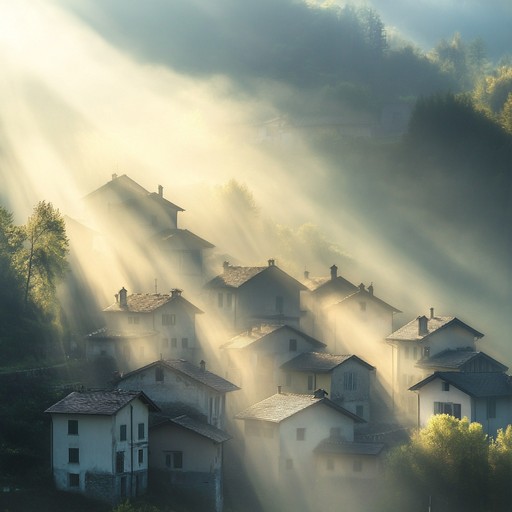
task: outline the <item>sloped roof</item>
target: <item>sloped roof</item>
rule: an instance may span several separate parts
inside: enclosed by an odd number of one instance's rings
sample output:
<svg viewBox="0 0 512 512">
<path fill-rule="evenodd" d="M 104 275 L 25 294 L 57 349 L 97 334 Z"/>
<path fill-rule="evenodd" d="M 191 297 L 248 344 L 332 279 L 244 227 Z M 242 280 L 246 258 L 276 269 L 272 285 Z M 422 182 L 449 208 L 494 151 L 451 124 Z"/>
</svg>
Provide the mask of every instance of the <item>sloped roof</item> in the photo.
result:
<svg viewBox="0 0 512 512">
<path fill-rule="evenodd" d="M 240 388 L 227 380 L 209 371 L 182 359 L 174 359 L 170 360 L 162 360 L 156 361 L 145 366 L 123 375 L 120 381 L 125 380 L 138 373 L 146 371 L 151 368 L 159 365 L 170 370 L 178 372 L 220 393 L 224 393 L 234 391 Z"/>
<path fill-rule="evenodd" d="M 265 421 L 275 423 L 279 423 L 308 408 L 319 404 L 323 404 L 332 408 L 347 416 L 357 422 L 364 422 L 365 420 L 338 405 L 326 398 L 317 398 L 312 395 L 285 393 L 277 393 L 249 407 L 235 416 L 236 419 Z"/>
<path fill-rule="evenodd" d="M 472 333 L 474 337 L 480 338 L 485 336 L 457 318 L 452 316 L 434 316 L 429 318 L 425 317 L 427 321 L 427 330 L 425 334 L 419 334 L 418 318 L 411 321 L 388 336 L 386 339 L 396 341 L 423 341 L 435 333 L 450 326 L 458 325 Z"/>
<path fill-rule="evenodd" d="M 354 355 L 335 355 L 327 353 L 315 352 L 306 352 L 298 355 L 294 358 L 281 365 L 281 369 L 286 371 L 305 372 L 328 373 L 338 366 L 349 360 L 353 360 L 364 366 L 370 370 L 374 370 L 375 368 L 358 357 Z"/>
<path fill-rule="evenodd" d="M 414 391 L 421 389 L 422 387 L 436 379 L 440 379 L 447 382 L 472 397 L 476 398 L 495 397 L 512 396 L 512 386 L 511 379 L 507 374 L 496 372 L 436 372 L 408 389 Z"/>
<path fill-rule="evenodd" d="M 162 240 L 172 242 L 177 244 L 179 243 L 183 244 L 183 249 L 188 249 L 194 245 L 203 249 L 212 248 L 216 247 L 214 245 L 186 229 L 181 229 L 177 228 L 175 229 L 167 229 L 158 233 L 155 237 L 157 237 Z"/>
<path fill-rule="evenodd" d="M 222 349 L 243 349 L 254 345 L 262 341 L 271 334 L 281 330 L 290 330 L 297 335 L 303 337 L 305 340 L 318 347 L 325 347 L 326 345 L 318 340 L 310 336 L 296 328 L 289 325 L 261 325 L 260 327 L 251 329 L 251 330 L 238 335 L 231 340 L 221 346 Z"/>
<path fill-rule="evenodd" d="M 141 331 L 120 330 L 116 330 L 105 328 L 101 328 L 85 336 L 89 339 L 106 340 L 113 340 L 111 341 L 126 339 L 137 339 L 148 338 L 153 337 L 158 335 L 158 331 L 147 331 L 139 332 Z"/>
<path fill-rule="evenodd" d="M 103 310 L 105 312 L 120 312 L 143 313 L 150 313 L 167 304 L 172 303 L 178 305 L 180 305 L 193 314 L 200 314 L 204 312 L 195 306 L 179 294 L 149 294 L 135 293 L 127 296 L 127 306 L 125 307 L 121 305 L 119 301 L 112 304 Z"/>
<path fill-rule="evenodd" d="M 340 290 L 344 290 L 344 295 L 347 296 L 358 290 L 358 287 L 341 276 L 336 276 L 335 278 L 329 277 L 310 277 L 303 281 L 310 291 L 320 294 L 334 292 L 339 292 Z"/>
<path fill-rule="evenodd" d="M 77 414 L 100 415 L 114 415 L 121 409 L 132 401 L 138 398 L 144 403 L 153 411 L 161 410 L 141 391 L 130 391 L 116 390 L 114 391 L 95 391 L 73 392 L 49 408 L 44 412 L 54 414 Z"/>
<path fill-rule="evenodd" d="M 200 435 L 217 443 L 222 443 L 232 438 L 231 436 L 222 430 L 215 427 L 205 422 L 198 420 L 187 415 L 182 415 L 174 418 L 164 417 L 159 417 L 151 428 L 157 428 L 170 423 L 181 427 Z"/>
<path fill-rule="evenodd" d="M 308 289 L 301 283 L 273 264 L 269 264 L 268 266 L 260 267 L 247 267 L 227 265 L 224 266 L 223 273 L 217 276 L 207 283 L 205 284 L 205 288 L 220 288 L 224 287 L 233 288 L 239 288 L 258 275 L 263 272 L 272 272 L 277 273 L 291 281 L 295 282 L 298 288 L 302 290 Z"/>
<path fill-rule="evenodd" d="M 348 442 L 338 438 L 331 438 L 333 437 L 322 440 L 314 449 L 315 453 L 330 454 L 361 455 L 377 456 L 381 453 L 385 446 L 385 443 L 355 442 Z"/>
<path fill-rule="evenodd" d="M 169 207 L 175 210 L 180 211 L 185 211 L 184 209 L 173 203 L 162 196 L 158 193 L 154 192 L 150 193 L 147 194 L 149 198 L 157 203 L 159 203 L 166 207 Z"/>
<path fill-rule="evenodd" d="M 470 349 L 462 350 L 447 349 L 428 358 L 422 359 L 415 365 L 422 368 L 439 368 L 460 369 L 468 363 L 477 359 L 483 359 L 490 364 L 496 366 L 497 370 L 496 371 L 506 372 L 509 368 L 498 361 L 484 353 Z"/>
<path fill-rule="evenodd" d="M 340 301 L 329 307 L 333 308 L 342 305 L 354 300 L 361 300 L 359 299 L 369 300 L 374 302 L 385 308 L 390 310 L 395 313 L 401 313 L 401 311 L 393 306 L 387 303 L 373 294 L 364 289 L 363 285 L 361 284 L 356 292 L 352 293 L 344 298 Z"/>
</svg>

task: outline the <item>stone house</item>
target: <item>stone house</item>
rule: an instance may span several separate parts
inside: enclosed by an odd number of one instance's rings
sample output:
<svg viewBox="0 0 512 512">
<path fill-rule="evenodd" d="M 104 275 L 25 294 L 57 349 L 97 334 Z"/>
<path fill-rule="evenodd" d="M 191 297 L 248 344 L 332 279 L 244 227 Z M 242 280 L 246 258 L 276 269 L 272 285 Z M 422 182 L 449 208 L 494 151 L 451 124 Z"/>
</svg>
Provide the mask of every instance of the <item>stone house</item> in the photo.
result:
<svg viewBox="0 0 512 512">
<path fill-rule="evenodd" d="M 51 463 L 55 484 L 58 490 L 81 493 L 89 497 L 112 503 L 117 503 L 127 498 L 136 497 L 146 492 L 148 480 L 148 422 L 149 412 L 158 412 L 158 408 L 143 392 L 106 391 L 73 392 L 44 411 L 51 416 Z"/>
<path fill-rule="evenodd" d="M 196 335 L 196 315 L 201 314 L 201 310 L 183 297 L 181 289 L 173 289 L 170 294 L 129 294 L 124 287 L 116 295 L 116 302 L 104 309 L 103 313 L 106 326 L 86 337 L 86 356 L 88 360 L 100 356 L 109 356 L 115 358 L 120 372 L 134 369 L 160 358 L 183 358 L 193 360 L 202 358 L 201 347 Z"/>
</svg>

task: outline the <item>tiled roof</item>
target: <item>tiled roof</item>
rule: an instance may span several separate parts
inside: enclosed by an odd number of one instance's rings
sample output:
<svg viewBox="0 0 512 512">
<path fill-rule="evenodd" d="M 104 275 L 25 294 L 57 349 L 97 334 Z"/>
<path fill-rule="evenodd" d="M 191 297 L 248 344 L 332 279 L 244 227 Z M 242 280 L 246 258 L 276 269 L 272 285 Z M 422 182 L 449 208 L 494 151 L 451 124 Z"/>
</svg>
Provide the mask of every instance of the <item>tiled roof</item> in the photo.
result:
<svg viewBox="0 0 512 512">
<path fill-rule="evenodd" d="M 242 349 L 248 347 L 261 341 L 269 335 L 280 330 L 290 330 L 297 335 L 302 337 L 317 347 L 325 347 L 325 344 L 301 331 L 300 330 L 288 325 L 264 325 L 254 328 L 235 337 L 225 344 L 221 345 L 221 348 L 226 349 Z"/>
<path fill-rule="evenodd" d="M 198 236 L 186 229 L 180 229 L 168 229 L 158 233 L 155 237 L 165 241 L 172 241 L 175 245 L 182 244 L 184 250 L 190 249 L 194 245 L 199 248 L 206 249 L 215 247 L 214 245 Z"/>
<path fill-rule="evenodd" d="M 451 316 L 435 316 L 430 318 L 424 317 L 427 321 L 427 330 L 425 334 L 419 334 L 419 321 L 418 317 L 394 332 L 386 338 L 387 340 L 406 341 L 417 341 L 426 339 L 434 333 L 451 325 L 458 325 L 470 331 L 475 337 L 480 338 L 484 335 L 455 317 Z"/>
<path fill-rule="evenodd" d="M 55 404 L 48 408 L 45 412 L 55 414 L 78 414 L 101 415 L 113 415 L 136 398 L 140 399 L 149 406 L 150 410 L 157 411 L 160 409 L 142 392 L 138 391 L 130 391 L 116 390 L 114 391 L 97 391 L 73 392 Z"/>
<path fill-rule="evenodd" d="M 172 360 L 160 360 L 123 375 L 121 381 L 126 379 L 133 375 L 146 370 L 155 366 L 160 365 L 171 370 L 179 372 L 200 383 L 211 388 L 220 393 L 224 393 L 234 391 L 240 389 L 240 388 L 223 378 L 209 371 L 182 359 L 174 359 Z"/>
<path fill-rule="evenodd" d="M 467 394 L 476 398 L 512 396 L 512 386 L 511 379 L 507 374 L 496 372 L 436 372 L 410 388 L 412 391 L 421 389 L 426 384 L 436 379 L 440 379 L 447 382 Z"/>
<path fill-rule="evenodd" d="M 324 404 L 335 409 L 358 422 L 365 422 L 361 418 L 343 408 L 326 398 L 316 398 L 312 395 L 284 393 L 278 393 L 249 407 L 235 416 L 236 419 L 265 421 L 275 423 L 279 423 L 296 414 L 310 407 L 320 404 Z"/>
<path fill-rule="evenodd" d="M 371 369 L 375 368 L 358 357 L 353 355 L 335 355 L 327 353 L 315 352 L 306 352 L 298 355 L 294 358 L 284 363 L 280 368 L 286 371 L 327 373 L 331 371 L 338 366 L 351 359 Z"/>
<path fill-rule="evenodd" d="M 163 306 L 169 303 L 179 304 L 194 313 L 203 313 L 202 311 L 180 295 L 164 294 L 147 294 L 135 293 L 127 296 L 127 306 L 125 307 L 121 305 L 119 301 L 109 306 L 102 311 L 107 312 L 120 312 L 143 313 L 150 313 Z"/>
<path fill-rule="evenodd" d="M 348 442 L 341 439 L 333 438 L 328 438 L 323 440 L 314 448 L 315 453 L 332 454 L 359 455 L 365 455 L 376 456 L 380 454 L 385 447 L 385 443 L 355 442 Z"/>
<path fill-rule="evenodd" d="M 284 278 L 289 282 L 294 282 L 299 289 L 304 290 L 308 289 L 304 285 L 272 263 L 265 267 L 248 267 L 225 265 L 222 273 L 205 284 L 205 288 L 218 288 L 222 287 L 239 288 L 259 274 L 263 272 L 272 272 L 280 279 Z"/>
<path fill-rule="evenodd" d="M 310 278 L 303 283 L 312 291 L 316 293 L 342 293 L 345 297 L 358 290 L 358 287 L 341 276 L 334 277 L 334 279 L 329 277 L 321 278 Z"/>
<path fill-rule="evenodd" d="M 400 313 L 401 311 L 393 306 L 389 304 L 377 297 L 372 293 L 370 293 L 366 290 L 361 288 L 360 284 L 360 288 L 355 292 L 348 295 L 340 301 L 330 307 L 335 307 L 339 305 L 342 305 L 350 301 L 363 299 L 372 301 L 378 304 L 387 309 L 391 310 L 395 313 Z"/>
<path fill-rule="evenodd" d="M 215 427 L 205 422 L 203 422 L 186 415 L 183 415 L 178 417 L 168 419 L 168 422 L 172 423 L 196 433 L 217 443 L 222 443 L 232 438 L 231 436 L 222 430 Z"/>
<path fill-rule="evenodd" d="M 169 207 L 172 209 L 183 212 L 185 210 L 165 198 L 158 193 L 154 192 L 148 194 L 148 197 L 152 200 L 165 206 L 165 207 Z"/>
<path fill-rule="evenodd" d="M 508 370 L 506 366 L 482 352 L 476 351 L 470 349 L 464 350 L 460 349 L 458 350 L 448 349 L 425 359 L 421 359 L 416 366 L 423 368 L 438 368 L 459 369 L 471 361 L 478 359 L 485 359 L 488 364 L 496 367 L 496 371 L 500 371 L 504 372 Z"/>
<path fill-rule="evenodd" d="M 147 331 L 141 332 L 124 330 L 122 331 L 103 328 L 87 335 L 87 339 L 110 340 L 135 339 L 145 338 L 149 338 L 158 335 L 158 331 Z"/>
</svg>

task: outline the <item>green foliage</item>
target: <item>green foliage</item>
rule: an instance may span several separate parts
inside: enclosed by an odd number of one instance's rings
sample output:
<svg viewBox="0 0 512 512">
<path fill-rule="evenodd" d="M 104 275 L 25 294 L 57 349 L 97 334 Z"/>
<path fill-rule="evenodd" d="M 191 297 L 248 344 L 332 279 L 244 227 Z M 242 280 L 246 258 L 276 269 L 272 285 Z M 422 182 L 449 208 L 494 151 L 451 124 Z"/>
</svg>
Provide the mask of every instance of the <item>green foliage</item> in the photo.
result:
<svg viewBox="0 0 512 512">
<path fill-rule="evenodd" d="M 433 510 L 441 512 L 503 510 L 507 500 L 512 473 L 512 429 L 510 425 L 505 432 L 499 432 L 496 441 L 489 441 L 480 423 L 470 423 L 466 417 L 460 420 L 448 415 L 437 415 L 432 417 L 427 426 L 416 433 L 408 444 L 393 451 L 388 458 L 387 471 L 388 486 L 386 502 L 389 508 L 408 510 L 417 509 L 426 509 L 430 498 Z"/>
<path fill-rule="evenodd" d="M 127 500 L 111 510 L 114 512 L 160 512 L 160 509 L 152 505 L 144 503 L 140 504 L 135 504 Z"/>
</svg>

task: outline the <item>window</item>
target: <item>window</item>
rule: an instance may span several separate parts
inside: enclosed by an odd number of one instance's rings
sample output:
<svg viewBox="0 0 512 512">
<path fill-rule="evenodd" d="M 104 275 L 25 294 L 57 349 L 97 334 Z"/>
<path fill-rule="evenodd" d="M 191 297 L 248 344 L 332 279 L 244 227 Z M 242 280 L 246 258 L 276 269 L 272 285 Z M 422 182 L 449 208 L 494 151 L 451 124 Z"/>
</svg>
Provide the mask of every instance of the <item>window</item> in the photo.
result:
<svg viewBox="0 0 512 512">
<path fill-rule="evenodd" d="M 128 324 L 139 324 L 139 320 L 140 320 L 138 316 L 129 316 L 128 319 Z"/>
<path fill-rule="evenodd" d="M 290 339 L 289 342 L 289 351 L 297 351 L 297 340 L 295 339 Z"/>
<path fill-rule="evenodd" d="M 139 423 L 138 426 L 138 439 L 144 439 L 145 435 L 145 424 L 143 423 Z"/>
<path fill-rule="evenodd" d="M 487 401 L 487 419 L 492 419 L 496 418 L 496 399 L 490 397 Z"/>
<path fill-rule="evenodd" d="M 125 460 L 125 452 L 123 451 L 120 451 L 116 452 L 116 473 L 122 473 L 124 472 Z"/>
<path fill-rule="evenodd" d="M 162 367 L 161 366 L 157 366 L 155 369 L 155 380 L 158 382 L 163 382 L 164 380 L 164 371 Z"/>
<path fill-rule="evenodd" d="M 362 465 L 363 467 L 362 460 L 358 458 L 353 460 L 353 471 L 356 472 L 361 472 L 362 470 Z"/>
<path fill-rule="evenodd" d="M 162 317 L 162 325 L 175 325 L 176 321 L 176 315 L 174 314 L 163 314 Z"/>
<path fill-rule="evenodd" d="M 308 390 L 312 391 L 313 389 L 314 391 L 314 375 L 308 375 L 307 380 L 308 380 L 307 387 L 308 385 Z"/>
<path fill-rule="evenodd" d="M 329 471 L 333 471 L 335 466 L 334 460 L 332 457 L 328 457 L 326 461 L 326 469 Z"/>
<path fill-rule="evenodd" d="M 284 309 L 284 300 L 282 296 L 276 296 L 275 301 L 275 308 L 278 313 L 283 313 Z"/>
<path fill-rule="evenodd" d="M 450 389 L 450 384 L 448 382 L 442 381 L 441 386 L 442 384 L 442 391 L 449 391 Z"/>
<path fill-rule="evenodd" d="M 138 452 L 138 461 L 139 465 L 143 464 L 144 460 L 144 451 L 143 449 L 139 449 Z"/>
<path fill-rule="evenodd" d="M 228 292 L 227 294 L 226 292 L 226 307 L 231 309 L 232 308 L 233 298 L 233 294 Z"/>
<path fill-rule="evenodd" d="M 305 439 L 306 429 L 304 428 L 297 428 L 296 431 L 296 440 L 299 441 L 304 441 Z"/>
<path fill-rule="evenodd" d="M 69 473 L 68 476 L 68 483 L 69 487 L 79 487 L 80 483 L 80 481 L 79 474 L 75 473 Z"/>
<path fill-rule="evenodd" d="M 68 420 L 68 435 L 78 435 L 78 420 Z"/>
<path fill-rule="evenodd" d="M 79 449 L 77 448 L 69 448 L 68 451 L 68 462 L 71 463 L 79 463 Z"/>
<path fill-rule="evenodd" d="M 164 338 L 163 340 L 162 338 L 162 347 L 165 348 L 169 348 L 169 340 L 168 338 Z"/>
<path fill-rule="evenodd" d="M 188 338 L 182 338 L 181 342 L 182 346 L 183 349 L 187 349 L 189 345 L 189 343 L 188 345 L 189 341 Z"/>
<path fill-rule="evenodd" d="M 430 347 L 426 346 L 424 347 L 423 348 L 423 357 L 427 358 L 430 357 Z"/>
<path fill-rule="evenodd" d="M 366 302 L 359 302 L 360 311 L 362 312 L 366 311 L 366 306 L 367 306 Z"/>
<path fill-rule="evenodd" d="M 181 451 L 174 451 L 169 454 L 170 456 L 170 465 L 167 467 L 171 467 L 174 469 L 183 469 L 183 452 Z"/>
<path fill-rule="evenodd" d="M 457 419 L 461 419 L 461 404 L 446 402 L 434 402 L 434 414 L 448 414 L 453 416 L 457 418 Z"/>
<path fill-rule="evenodd" d="M 346 372 L 343 374 L 344 380 L 344 390 L 349 391 L 355 391 L 357 388 L 357 374 L 353 372 Z"/>
<path fill-rule="evenodd" d="M 217 294 L 217 304 L 219 308 L 223 308 L 224 304 L 224 296 L 222 292 Z"/>
<path fill-rule="evenodd" d="M 363 405 L 356 405 L 356 415 L 360 417 L 363 417 L 364 413 L 364 409 Z"/>
<path fill-rule="evenodd" d="M 121 426 L 120 424 L 120 441 L 126 441 L 127 439 L 127 426 L 126 424 L 122 424 Z"/>
<path fill-rule="evenodd" d="M 171 338 L 171 348 L 177 348 L 177 338 Z"/>
</svg>

